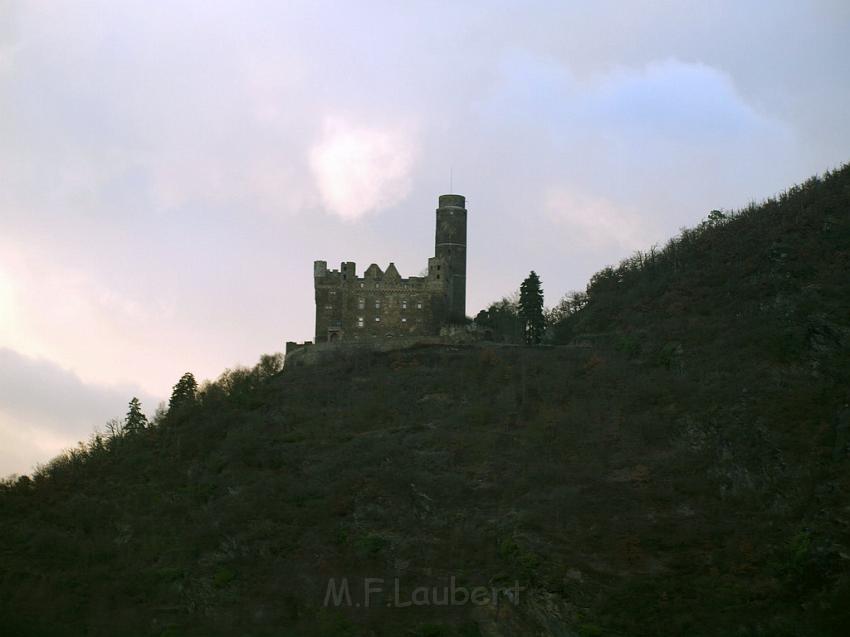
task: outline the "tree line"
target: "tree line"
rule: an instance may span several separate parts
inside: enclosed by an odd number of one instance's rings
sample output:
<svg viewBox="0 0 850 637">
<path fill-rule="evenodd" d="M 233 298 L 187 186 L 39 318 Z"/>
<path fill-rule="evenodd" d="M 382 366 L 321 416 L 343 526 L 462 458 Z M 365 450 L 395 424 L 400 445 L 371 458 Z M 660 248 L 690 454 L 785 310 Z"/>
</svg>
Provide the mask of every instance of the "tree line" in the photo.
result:
<svg viewBox="0 0 850 637">
<path fill-rule="evenodd" d="M 80 442 L 74 447 L 67 449 L 45 464 L 37 466 L 32 476 L 12 476 L 0 482 L 0 487 L 10 488 L 14 485 L 24 488 L 61 475 L 66 475 L 87 464 L 115 453 L 138 440 L 142 441 L 151 436 L 157 436 L 191 416 L 196 407 L 210 401 L 217 401 L 224 397 L 239 400 L 248 395 L 260 384 L 283 369 L 283 354 L 262 355 L 258 364 L 252 368 L 239 367 L 226 370 L 216 381 L 207 381 L 200 386 L 191 372 L 184 373 L 173 387 L 167 404 L 161 403 L 151 418 L 145 415 L 141 401 L 135 395 L 130 399 L 125 417 L 108 420 L 102 430 L 97 427 L 88 442 Z"/>
<path fill-rule="evenodd" d="M 662 248 L 654 245 L 648 251 L 638 251 L 623 260 L 616 266 L 607 266 L 592 276 L 585 290 L 569 292 L 550 308 L 545 308 L 541 279 L 533 269 L 522 282 L 518 291 L 495 302 L 477 314 L 473 322 L 490 339 L 503 342 L 534 345 L 546 342 L 558 342 L 563 340 L 563 333 L 568 332 L 565 326 L 594 299 L 615 289 L 640 274 L 649 271 L 659 274 L 664 271 L 676 272 L 682 265 L 682 260 L 695 242 L 708 232 L 724 225 L 736 217 L 749 214 L 757 209 L 756 203 L 751 203 L 747 208 L 734 214 L 713 209 L 696 228 L 685 228 Z M 781 202 L 811 184 L 807 182 L 804 186 L 791 189 L 780 197 Z"/>
<path fill-rule="evenodd" d="M 541 279 L 533 269 L 521 284 L 518 292 L 511 297 L 506 297 L 478 313 L 473 321 L 477 327 L 494 340 L 513 342 L 522 342 L 529 345 L 536 345 L 542 342 L 545 334 L 547 319 L 544 307 L 544 296 Z"/>
</svg>

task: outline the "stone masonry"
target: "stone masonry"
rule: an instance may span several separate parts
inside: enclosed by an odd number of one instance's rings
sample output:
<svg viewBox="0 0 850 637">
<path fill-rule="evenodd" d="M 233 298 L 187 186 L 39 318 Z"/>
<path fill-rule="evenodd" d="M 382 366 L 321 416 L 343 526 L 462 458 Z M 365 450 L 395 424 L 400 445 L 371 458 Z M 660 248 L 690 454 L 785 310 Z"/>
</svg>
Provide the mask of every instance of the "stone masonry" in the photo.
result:
<svg viewBox="0 0 850 637">
<path fill-rule="evenodd" d="M 425 276 L 402 278 L 393 262 L 384 270 L 372 263 L 359 278 L 355 262 L 342 262 L 339 270 L 328 270 L 326 261 L 314 261 L 314 282 L 316 307 L 315 342 L 357 341 L 408 336 L 435 336 L 446 325 L 463 323 L 465 318 L 466 274 L 466 218 L 465 199 L 462 195 L 448 194 L 439 196 L 439 206 L 436 211 L 435 253 L 428 260 L 428 270 Z"/>
</svg>

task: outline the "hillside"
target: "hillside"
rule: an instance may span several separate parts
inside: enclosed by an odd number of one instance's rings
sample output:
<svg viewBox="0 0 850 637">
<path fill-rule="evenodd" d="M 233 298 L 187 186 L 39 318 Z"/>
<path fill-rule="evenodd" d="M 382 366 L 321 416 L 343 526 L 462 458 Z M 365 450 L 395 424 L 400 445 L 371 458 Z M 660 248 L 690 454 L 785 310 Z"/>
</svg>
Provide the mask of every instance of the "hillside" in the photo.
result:
<svg viewBox="0 0 850 637">
<path fill-rule="evenodd" d="M 0 489 L 0 633 L 12 635 L 404 635 L 437 636 L 840 635 L 850 620 L 850 191 L 850 166 L 758 206 L 713 219 L 660 249 L 599 273 L 553 331 L 556 346 L 531 348 L 482 343 L 465 347 L 429 346 L 384 353 L 344 352 L 333 363 L 281 369 L 268 357 L 256 369 L 228 372 L 143 432 L 87 445 Z M 394 577 L 407 601 L 416 587 L 444 587 L 453 576 L 458 586 L 521 587 L 518 605 L 501 593 L 498 605 L 390 607 Z M 329 579 L 349 577 L 353 601 L 363 600 L 363 578 L 383 578 L 385 591 L 371 597 L 373 607 L 324 607 Z"/>
</svg>

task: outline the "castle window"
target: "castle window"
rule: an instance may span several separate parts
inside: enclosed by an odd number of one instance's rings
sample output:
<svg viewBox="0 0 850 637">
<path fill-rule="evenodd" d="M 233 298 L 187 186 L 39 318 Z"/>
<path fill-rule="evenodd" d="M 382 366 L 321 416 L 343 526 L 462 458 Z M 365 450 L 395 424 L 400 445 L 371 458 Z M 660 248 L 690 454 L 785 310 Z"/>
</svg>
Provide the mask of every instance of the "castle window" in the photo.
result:
<svg viewBox="0 0 850 637">
<path fill-rule="evenodd" d="M 402 317 L 401 320 L 402 323 L 406 323 L 407 322 L 407 318 L 406 317 Z"/>
<path fill-rule="evenodd" d="M 357 327 L 359 328 L 363 328 L 364 326 L 364 318 L 362 317 L 358 317 L 357 320 Z"/>
<path fill-rule="evenodd" d="M 438 279 L 440 279 L 440 275 L 438 274 L 437 273 L 436 279 L 440 280 Z"/>
<path fill-rule="evenodd" d="M 417 302 L 416 307 L 417 309 L 421 310 L 423 306 L 421 301 L 419 302 Z"/>
<path fill-rule="evenodd" d="M 375 288 L 379 288 L 380 286 L 379 282 L 378 284 L 377 282 L 375 285 Z"/>
<path fill-rule="evenodd" d="M 360 284 L 360 288 L 364 288 L 364 283 L 361 282 Z"/>
<path fill-rule="evenodd" d="M 380 317 L 375 317 L 375 322 L 380 322 Z"/>
<path fill-rule="evenodd" d="M 325 310 L 331 310 L 333 309 L 333 305 L 326 305 L 325 308 Z"/>
<path fill-rule="evenodd" d="M 358 309 L 365 309 L 365 299 L 363 298 L 359 298 L 358 301 Z"/>
<path fill-rule="evenodd" d="M 437 269 L 438 271 L 442 268 L 441 267 L 440 265 L 437 265 Z"/>
<path fill-rule="evenodd" d="M 404 309 L 402 310 L 407 309 L 407 300 L 402 300 L 401 303 L 401 308 Z"/>
<path fill-rule="evenodd" d="M 381 304 L 380 300 L 376 300 L 375 303 L 375 308 L 376 310 L 380 309 L 381 305 Z"/>
</svg>

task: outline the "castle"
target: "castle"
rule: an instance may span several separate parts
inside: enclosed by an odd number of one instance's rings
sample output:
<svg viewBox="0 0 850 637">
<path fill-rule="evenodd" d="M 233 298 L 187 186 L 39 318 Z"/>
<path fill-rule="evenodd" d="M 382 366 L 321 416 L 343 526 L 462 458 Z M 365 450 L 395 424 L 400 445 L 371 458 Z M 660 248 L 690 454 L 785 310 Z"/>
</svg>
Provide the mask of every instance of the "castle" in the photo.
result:
<svg viewBox="0 0 850 637">
<path fill-rule="evenodd" d="M 442 326 L 464 322 L 466 293 L 466 229 L 467 213 L 464 196 L 453 194 L 439 196 L 439 206 L 436 211 L 435 253 L 429 260 L 426 276 L 402 278 L 392 261 L 384 272 L 375 264 L 371 264 L 361 277 L 357 277 L 355 262 L 342 262 L 339 270 L 328 270 L 326 261 L 314 261 L 314 282 L 316 307 L 315 342 L 355 341 L 379 338 L 438 335 Z"/>
</svg>

